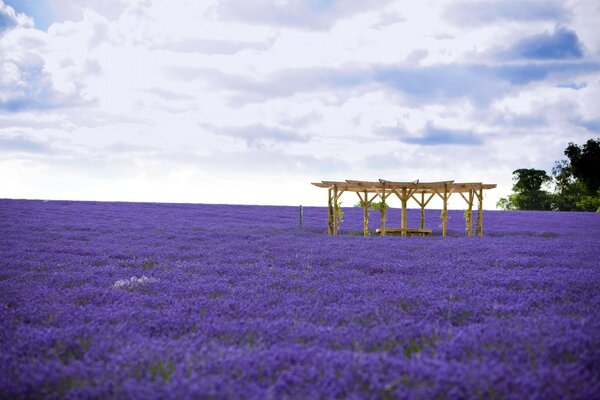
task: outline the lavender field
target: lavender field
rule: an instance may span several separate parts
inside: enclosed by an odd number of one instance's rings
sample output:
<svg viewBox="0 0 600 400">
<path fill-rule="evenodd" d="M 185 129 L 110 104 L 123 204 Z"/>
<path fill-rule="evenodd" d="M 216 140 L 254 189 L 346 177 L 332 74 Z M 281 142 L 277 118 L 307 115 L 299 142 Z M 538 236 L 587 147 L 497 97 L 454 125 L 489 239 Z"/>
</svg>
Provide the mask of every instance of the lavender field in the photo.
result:
<svg viewBox="0 0 600 400">
<path fill-rule="evenodd" d="M 435 230 L 432 238 L 362 237 L 362 209 L 346 208 L 340 237 L 326 236 L 326 208 L 304 208 L 304 226 L 299 228 L 297 207 L 285 207 L 0 200 L 0 398 L 373 398 L 470 398 L 593 399 L 600 393 L 600 213 L 485 212 L 483 237 L 465 238 L 462 210 L 450 211 L 449 237 L 440 237 L 439 210 L 428 211 L 426 227 Z M 399 210 L 391 210 L 387 227 L 399 226 Z M 409 209 L 409 226 L 418 226 L 418 211 Z M 374 212 L 371 219 L 373 231 L 379 222 Z"/>
</svg>

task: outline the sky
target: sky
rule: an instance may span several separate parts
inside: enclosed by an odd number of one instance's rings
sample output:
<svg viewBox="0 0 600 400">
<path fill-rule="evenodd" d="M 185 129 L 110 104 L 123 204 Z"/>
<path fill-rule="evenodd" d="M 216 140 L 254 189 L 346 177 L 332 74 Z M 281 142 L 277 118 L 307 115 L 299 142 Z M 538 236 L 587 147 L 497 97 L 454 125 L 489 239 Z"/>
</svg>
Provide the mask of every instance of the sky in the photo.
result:
<svg viewBox="0 0 600 400">
<path fill-rule="evenodd" d="M 294 205 L 326 205 L 327 192 L 309 184 L 320 180 L 412 180 L 498 183 L 498 188 L 487 192 L 483 208 L 494 209 L 497 200 L 511 192 L 513 170 L 526 167 L 550 171 L 570 141 L 579 144 L 600 136 L 600 3 L 596 0 L 566 1 L 536 1 L 246 0 L 157 1 L 143 0 L 0 0 L 0 198 Z M 454 195 L 450 208 L 465 208 L 464 200 Z M 351 196 L 341 201 L 350 206 L 359 200 Z"/>
</svg>

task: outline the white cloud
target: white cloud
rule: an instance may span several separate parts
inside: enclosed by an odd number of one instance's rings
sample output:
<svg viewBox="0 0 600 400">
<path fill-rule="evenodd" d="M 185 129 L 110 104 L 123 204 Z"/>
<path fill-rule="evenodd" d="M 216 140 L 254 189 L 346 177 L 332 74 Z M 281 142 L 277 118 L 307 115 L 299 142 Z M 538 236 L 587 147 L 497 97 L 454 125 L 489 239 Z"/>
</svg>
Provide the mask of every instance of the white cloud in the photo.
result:
<svg viewBox="0 0 600 400">
<path fill-rule="evenodd" d="M 600 91 L 600 36 L 595 22 L 600 10 L 590 2 L 532 3 L 516 11 L 499 2 L 491 2 L 493 13 L 472 2 L 421 2 L 409 5 L 393 1 L 274 2 L 184 1 L 102 1 L 66 2 L 48 0 L 56 18 L 46 31 L 34 29 L 31 20 L 2 3 L 1 14 L 9 16 L 0 33 L 0 177 L 5 197 L 323 205 L 323 194 L 309 182 L 324 179 L 447 179 L 498 182 L 499 189 L 491 192 L 486 208 L 510 190 L 512 170 L 523 167 L 550 168 L 569 141 L 582 142 L 593 136 L 600 117 L 596 104 Z M 524 38 L 553 38 L 563 28 L 577 36 L 583 55 L 577 59 L 545 61 L 501 58 L 497 56 Z M 473 11 L 468 22 L 460 14 L 466 9 Z"/>
<path fill-rule="evenodd" d="M 252 24 L 263 24 L 289 28 L 320 29 L 328 29 L 339 20 L 355 14 L 383 7 L 390 0 L 327 0 L 323 1 L 315 0 L 308 1 L 298 0 L 250 0 L 242 2 L 231 0 L 223 0 L 217 7 L 217 12 L 220 17 L 240 20 Z"/>
</svg>

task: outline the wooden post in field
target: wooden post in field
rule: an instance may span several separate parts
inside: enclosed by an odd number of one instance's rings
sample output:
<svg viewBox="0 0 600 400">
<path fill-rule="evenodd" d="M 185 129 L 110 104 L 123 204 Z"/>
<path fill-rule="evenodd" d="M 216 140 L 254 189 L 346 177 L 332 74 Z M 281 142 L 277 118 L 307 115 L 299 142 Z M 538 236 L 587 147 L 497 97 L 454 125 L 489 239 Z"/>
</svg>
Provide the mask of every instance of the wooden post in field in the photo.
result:
<svg viewBox="0 0 600 400">
<path fill-rule="evenodd" d="M 479 203 L 478 204 L 477 226 L 477 230 L 480 237 L 484 236 L 483 235 L 483 189 L 480 185 L 478 196 Z"/>
<path fill-rule="evenodd" d="M 401 228 L 404 230 L 407 228 L 407 188 L 403 186 L 402 190 L 402 194 L 401 201 L 402 205 L 401 216 Z M 401 236 L 406 236 L 406 231 L 401 231 Z"/>
<path fill-rule="evenodd" d="M 421 194 L 420 210 L 421 210 L 420 217 L 420 229 L 424 229 L 425 219 L 425 215 L 424 211 L 425 207 L 425 194 L 423 191 Z"/>
<path fill-rule="evenodd" d="M 468 197 L 464 196 L 463 192 L 458 192 L 461 196 L 467 203 L 467 208 L 464 213 L 465 223 L 465 228 L 467 236 L 470 237 L 472 236 L 472 210 L 473 204 L 474 190 L 469 188 Z"/>
<path fill-rule="evenodd" d="M 421 192 L 421 197 L 420 201 L 413 193 L 412 197 L 417 203 L 420 207 L 420 229 L 424 229 L 424 225 L 425 219 L 424 214 L 425 200 L 425 196 L 424 192 Z"/>
<path fill-rule="evenodd" d="M 448 191 L 447 184 L 444 184 L 443 206 L 442 213 L 442 234 L 444 237 L 447 236 L 447 220 L 448 218 L 447 213 L 447 209 Z"/>
<path fill-rule="evenodd" d="M 364 237 L 368 236 L 369 233 L 368 228 L 368 210 L 369 206 L 368 195 L 367 191 L 365 189 L 364 194 L 363 208 L 364 212 L 363 221 L 364 225 L 363 230 L 363 235 Z"/>
<path fill-rule="evenodd" d="M 359 204 L 363 207 L 363 235 L 364 237 L 368 236 L 368 208 L 370 204 L 368 200 L 368 194 L 366 190 L 364 190 L 364 200 L 359 191 L 355 192 L 359 198 L 360 202 Z"/>
<path fill-rule="evenodd" d="M 427 205 L 435 195 L 436 194 L 435 192 L 430 194 L 429 198 L 425 201 L 425 191 L 421 192 L 421 196 L 420 201 L 413 193 L 412 198 L 419 204 L 421 213 L 420 216 L 420 229 L 424 229 L 425 223 L 425 214 L 424 210 Z"/>
<path fill-rule="evenodd" d="M 337 185 L 334 185 L 333 194 L 333 235 L 337 235 L 338 225 L 338 205 L 337 201 L 338 197 L 338 190 Z"/>
<path fill-rule="evenodd" d="M 332 190 L 330 187 L 328 190 L 328 235 L 331 235 L 333 232 L 333 215 L 334 209 L 333 211 L 332 196 Z"/>
<path fill-rule="evenodd" d="M 466 216 L 467 220 L 467 237 L 471 237 L 473 233 L 472 230 L 472 212 L 474 196 L 474 190 L 470 188 L 469 192 L 468 203 L 468 207 Z"/>
<path fill-rule="evenodd" d="M 381 203 L 381 207 L 380 211 L 381 217 L 381 227 L 380 231 L 382 236 L 386 235 L 386 217 L 387 213 L 386 200 L 387 196 L 385 192 L 385 184 L 383 184 L 383 188 L 381 194 L 380 193 Z"/>
</svg>

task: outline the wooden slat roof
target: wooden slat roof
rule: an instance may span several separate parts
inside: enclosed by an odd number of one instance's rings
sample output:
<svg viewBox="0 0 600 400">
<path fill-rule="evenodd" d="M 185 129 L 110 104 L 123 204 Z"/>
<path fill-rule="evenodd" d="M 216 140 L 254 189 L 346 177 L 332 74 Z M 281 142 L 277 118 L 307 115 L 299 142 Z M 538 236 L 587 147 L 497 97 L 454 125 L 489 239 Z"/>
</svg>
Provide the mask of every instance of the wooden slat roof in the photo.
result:
<svg viewBox="0 0 600 400">
<path fill-rule="evenodd" d="M 450 191 L 455 192 L 467 192 L 472 189 L 476 190 L 481 189 L 492 189 L 498 186 L 493 184 L 478 182 L 454 182 L 453 180 L 432 182 L 420 182 L 419 180 L 409 181 L 393 181 L 380 179 L 376 181 L 349 180 L 341 181 L 324 181 L 312 183 L 315 186 L 322 188 L 337 188 L 338 190 L 355 191 L 379 192 L 383 191 L 387 192 L 402 188 L 413 189 L 419 193 L 434 193 L 445 188 Z"/>
</svg>

